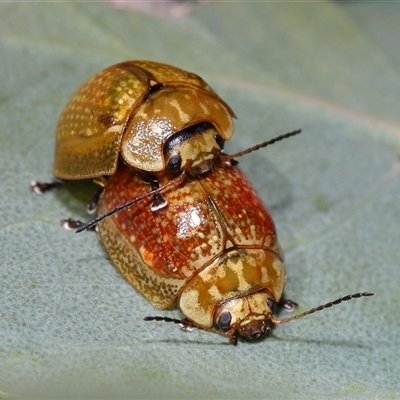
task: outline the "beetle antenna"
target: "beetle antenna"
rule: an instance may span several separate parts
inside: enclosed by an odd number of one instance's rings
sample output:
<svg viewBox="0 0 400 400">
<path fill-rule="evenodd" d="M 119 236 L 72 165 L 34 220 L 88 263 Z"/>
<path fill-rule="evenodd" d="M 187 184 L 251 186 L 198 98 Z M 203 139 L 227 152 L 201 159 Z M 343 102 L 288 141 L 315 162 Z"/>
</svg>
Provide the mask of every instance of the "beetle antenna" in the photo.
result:
<svg viewBox="0 0 400 400">
<path fill-rule="evenodd" d="M 148 316 L 143 318 L 144 321 L 155 321 L 170 322 L 176 324 L 181 325 L 182 328 L 189 328 L 193 326 L 187 321 L 163 316 Z"/>
<path fill-rule="evenodd" d="M 237 337 L 233 331 L 224 332 L 211 328 L 200 326 L 186 319 L 181 320 L 164 316 L 147 316 L 142 319 L 145 321 L 155 321 L 170 322 L 175 324 L 180 325 L 181 330 L 186 331 L 190 331 L 193 329 L 197 329 L 208 332 L 214 333 L 229 338 L 232 344 L 236 346 L 238 341 Z"/>
<path fill-rule="evenodd" d="M 119 205 L 105 213 L 100 215 L 88 222 L 83 224 L 74 233 L 79 233 L 83 231 L 91 228 L 95 226 L 99 222 L 104 219 L 142 200 L 152 195 L 161 193 L 165 189 L 170 186 L 181 183 L 185 177 L 185 171 L 177 177 L 178 178 L 173 179 L 167 183 L 155 189 L 150 191 L 127 202 Z"/>
<path fill-rule="evenodd" d="M 271 321 L 275 324 L 281 324 L 285 323 L 302 318 L 306 316 L 314 313 L 341 303 L 347 301 L 363 297 L 369 297 L 374 295 L 376 293 L 370 292 L 359 292 L 361 293 L 350 294 L 346 296 L 342 297 L 330 302 L 311 309 L 302 313 L 288 318 L 280 319 L 275 317 L 271 317 Z"/>
<path fill-rule="evenodd" d="M 233 159 L 250 153 L 273 144 L 284 139 L 294 136 L 300 133 L 301 133 L 301 129 L 299 129 L 294 131 L 283 134 L 269 140 L 256 145 L 251 147 L 247 149 L 234 154 L 229 155 L 227 154 L 221 154 L 220 157 L 223 161 L 228 161 Z"/>
</svg>

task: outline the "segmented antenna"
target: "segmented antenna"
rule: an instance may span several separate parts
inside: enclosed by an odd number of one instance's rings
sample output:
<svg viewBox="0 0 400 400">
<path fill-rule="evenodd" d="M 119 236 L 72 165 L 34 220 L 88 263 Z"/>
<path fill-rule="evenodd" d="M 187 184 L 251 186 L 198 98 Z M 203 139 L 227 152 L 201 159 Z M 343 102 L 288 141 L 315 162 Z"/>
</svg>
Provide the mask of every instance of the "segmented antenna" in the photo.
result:
<svg viewBox="0 0 400 400">
<path fill-rule="evenodd" d="M 218 334 L 229 338 L 232 344 L 236 345 L 238 341 L 238 335 L 237 331 L 234 327 L 226 332 L 211 328 L 201 326 L 189 320 L 185 319 L 182 320 L 163 316 L 146 316 L 143 321 L 158 321 L 169 322 L 180 325 L 182 330 L 190 330 L 194 328 L 205 331 Z M 278 325 L 302 318 L 306 316 L 344 302 L 354 299 L 373 296 L 376 293 L 370 292 L 360 292 L 358 293 L 352 294 L 342 297 L 330 302 L 311 309 L 300 314 L 288 318 L 280 319 L 273 316 L 269 317 L 271 322 Z"/>
<path fill-rule="evenodd" d="M 277 324 L 281 324 L 285 323 L 302 318 L 306 316 L 323 310 L 339 304 L 346 301 L 363 297 L 369 297 L 374 295 L 376 293 L 370 292 L 361 292 L 359 293 L 351 294 L 337 299 L 333 301 L 327 303 L 311 309 L 302 313 L 288 318 L 280 319 L 275 317 L 271 317 L 271 322 Z"/>
<path fill-rule="evenodd" d="M 228 161 L 230 160 L 250 153 L 273 144 L 277 142 L 296 135 L 300 133 L 301 133 L 302 129 L 299 129 L 294 131 L 283 134 L 266 141 L 234 154 L 229 155 L 227 154 L 221 154 L 220 157 L 223 161 Z"/>
</svg>

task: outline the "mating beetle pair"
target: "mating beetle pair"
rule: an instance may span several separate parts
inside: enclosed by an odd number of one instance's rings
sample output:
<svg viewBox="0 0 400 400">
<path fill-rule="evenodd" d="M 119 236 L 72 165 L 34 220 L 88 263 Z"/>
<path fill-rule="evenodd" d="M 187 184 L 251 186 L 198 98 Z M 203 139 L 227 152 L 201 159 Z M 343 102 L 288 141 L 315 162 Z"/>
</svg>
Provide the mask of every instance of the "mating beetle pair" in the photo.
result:
<svg viewBox="0 0 400 400">
<path fill-rule="evenodd" d="M 80 231 L 97 224 L 100 238 L 114 265 L 124 278 L 155 306 L 163 310 L 175 302 L 186 319 L 180 320 L 163 317 L 146 317 L 145 320 L 162 320 L 178 323 L 185 329 L 193 327 L 227 336 L 235 345 L 239 337 L 256 339 L 270 330 L 270 323 L 278 324 L 290 321 L 350 299 L 373 295 L 368 291 L 347 296 L 290 318 L 280 319 L 274 316 L 277 306 L 281 304 L 286 274 L 273 220 L 249 182 L 238 168 L 234 158 L 298 133 L 294 131 L 234 155 L 223 153 L 224 142 L 232 137 L 234 112 L 198 75 L 168 65 L 146 61 L 130 61 L 115 65 L 99 73 L 82 85 L 68 103 L 61 116 L 57 127 L 54 173 L 57 178 L 66 180 L 95 179 L 104 189 L 98 200 L 99 217 L 80 227 Z M 35 182 L 32 186 L 36 191 L 47 187 Z"/>
</svg>

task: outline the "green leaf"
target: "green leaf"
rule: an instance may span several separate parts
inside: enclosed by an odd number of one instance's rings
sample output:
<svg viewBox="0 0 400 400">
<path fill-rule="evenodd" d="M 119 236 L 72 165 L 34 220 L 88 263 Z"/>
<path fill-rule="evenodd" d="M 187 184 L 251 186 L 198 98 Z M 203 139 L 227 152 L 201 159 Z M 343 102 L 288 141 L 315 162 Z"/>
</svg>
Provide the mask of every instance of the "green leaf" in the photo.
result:
<svg viewBox="0 0 400 400">
<path fill-rule="evenodd" d="M 400 132 L 399 3 L 272 2 L 222 2 L 203 3 L 183 17 L 154 16 L 91 2 L 16 2 L 0 5 L 0 166 L 2 187 L 0 193 L 0 396 L 24 398 L 346 398 L 398 398 L 400 394 L 400 245 Z M 287 131 L 303 128 L 301 135 L 240 159 L 241 165 L 273 214 L 286 257 L 287 277 L 286 296 L 300 303 L 299 312 L 349 293 L 367 290 L 377 292 L 375 297 L 357 300 L 276 328 L 270 337 L 254 343 L 242 342 L 235 348 L 216 335 L 195 331 L 186 334 L 171 324 L 143 322 L 143 316 L 161 314 L 178 317 L 178 311 L 157 311 L 115 272 L 95 234 L 73 234 L 61 229 L 57 221 L 66 217 L 87 219 L 84 209 L 91 191 L 71 188 L 38 196 L 28 192 L 30 180 L 52 180 L 54 129 L 64 104 L 80 83 L 106 66 L 128 59 L 149 59 L 169 63 L 199 74 L 231 105 L 238 117 L 234 138 L 226 147 L 232 153 Z"/>
</svg>

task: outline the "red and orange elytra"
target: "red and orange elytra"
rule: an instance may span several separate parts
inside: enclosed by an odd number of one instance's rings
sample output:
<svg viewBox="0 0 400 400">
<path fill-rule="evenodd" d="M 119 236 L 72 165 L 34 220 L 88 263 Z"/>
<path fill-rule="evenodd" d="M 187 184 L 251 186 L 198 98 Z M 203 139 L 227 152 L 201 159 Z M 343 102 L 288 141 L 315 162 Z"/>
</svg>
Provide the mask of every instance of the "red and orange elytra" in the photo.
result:
<svg viewBox="0 0 400 400">
<path fill-rule="evenodd" d="M 56 177 L 64 180 L 93 179 L 105 189 L 94 196 L 94 203 L 98 203 L 99 216 L 85 225 L 70 219 L 66 225 L 79 226 L 78 232 L 98 224 L 99 236 L 115 267 L 130 284 L 157 308 L 164 309 L 175 303 L 184 316 L 183 320 L 164 317 L 148 317 L 144 319 L 178 323 L 185 329 L 196 328 L 226 336 L 236 345 L 238 338 L 255 339 L 269 332 L 271 325 L 291 321 L 351 299 L 374 295 L 368 292 L 349 295 L 286 319 L 275 317 L 276 306 L 282 302 L 286 273 L 273 219 L 249 182 L 237 166 L 235 158 L 299 133 L 299 129 L 232 155 L 223 154 L 224 142 L 232 137 L 234 112 L 198 75 L 168 65 L 149 61 L 128 61 L 105 69 L 83 84 L 67 104 L 57 126 L 54 171 Z M 32 182 L 31 187 L 36 193 L 41 193 L 58 185 Z"/>
<path fill-rule="evenodd" d="M 285 280 L 285 270 L 273 220 L 250 184 L 240 170 L 229 163 L 217 161 L 213 172 L 199 177 L 192 177 L 169 188 L 162 194 L 168 205 L 157 211 L 151 211 L 151 199 L 146 199 L 99 222 L 98 231 L 102 242 L 114 265 L 126 279 L 131 284 L 154 305 L 161 309 L 168 308 L 175 301 L 184 316 L 198 326 L 210 330 L 214 325 L 243 336 L 254 337 L 269 330 L 264 318 L 272 313 L 270 307 L 281 299 Z M 98 210 L 100 214 L 141 195 L 147 190 L 147 185 L 126 167 L 121 167 L 107 184 L 98 204 Z M 167 183 L 171 177 L 165 176 L 165 181 L 159 183 Z"/>
<path fill-rule="evenodd" d="M 274 316 L 278 304 L 281 304 L 286 276 L 283 258 L 272 217 L 245 176 L 236 165 L 217 160 L 213 172 L 186 179 L 169 186 L 163 192 L 167 205 L 153 212 L 150 197 L 142 199 L 132 206 L 124 208 L 98 221 L 99 236 L 115 267 L 130 284 L 158 309 L 165 309 L 175 303 L 186 319 L 181 320 L 165 317 L 145 317 L 146 321 L 157 320 L 178 323 L 183 329 L 196 328 L 227 336 L 235 346 L 238 338 L 255 339 L 269 332 L 272 324 L 281 324 L 304 316 L 353 298 L 372 296 L 370 292 L 358 293 L 347 296 L 286 319 L 280 319 Z M 105 215 L 110 211 L 141 197 L 148 185 L 123 165 L 108 182 L 98 204 L 99 215 Z M 161 184 L 169 184 L 174 178 L 166 174 Z"/>
</svg>

